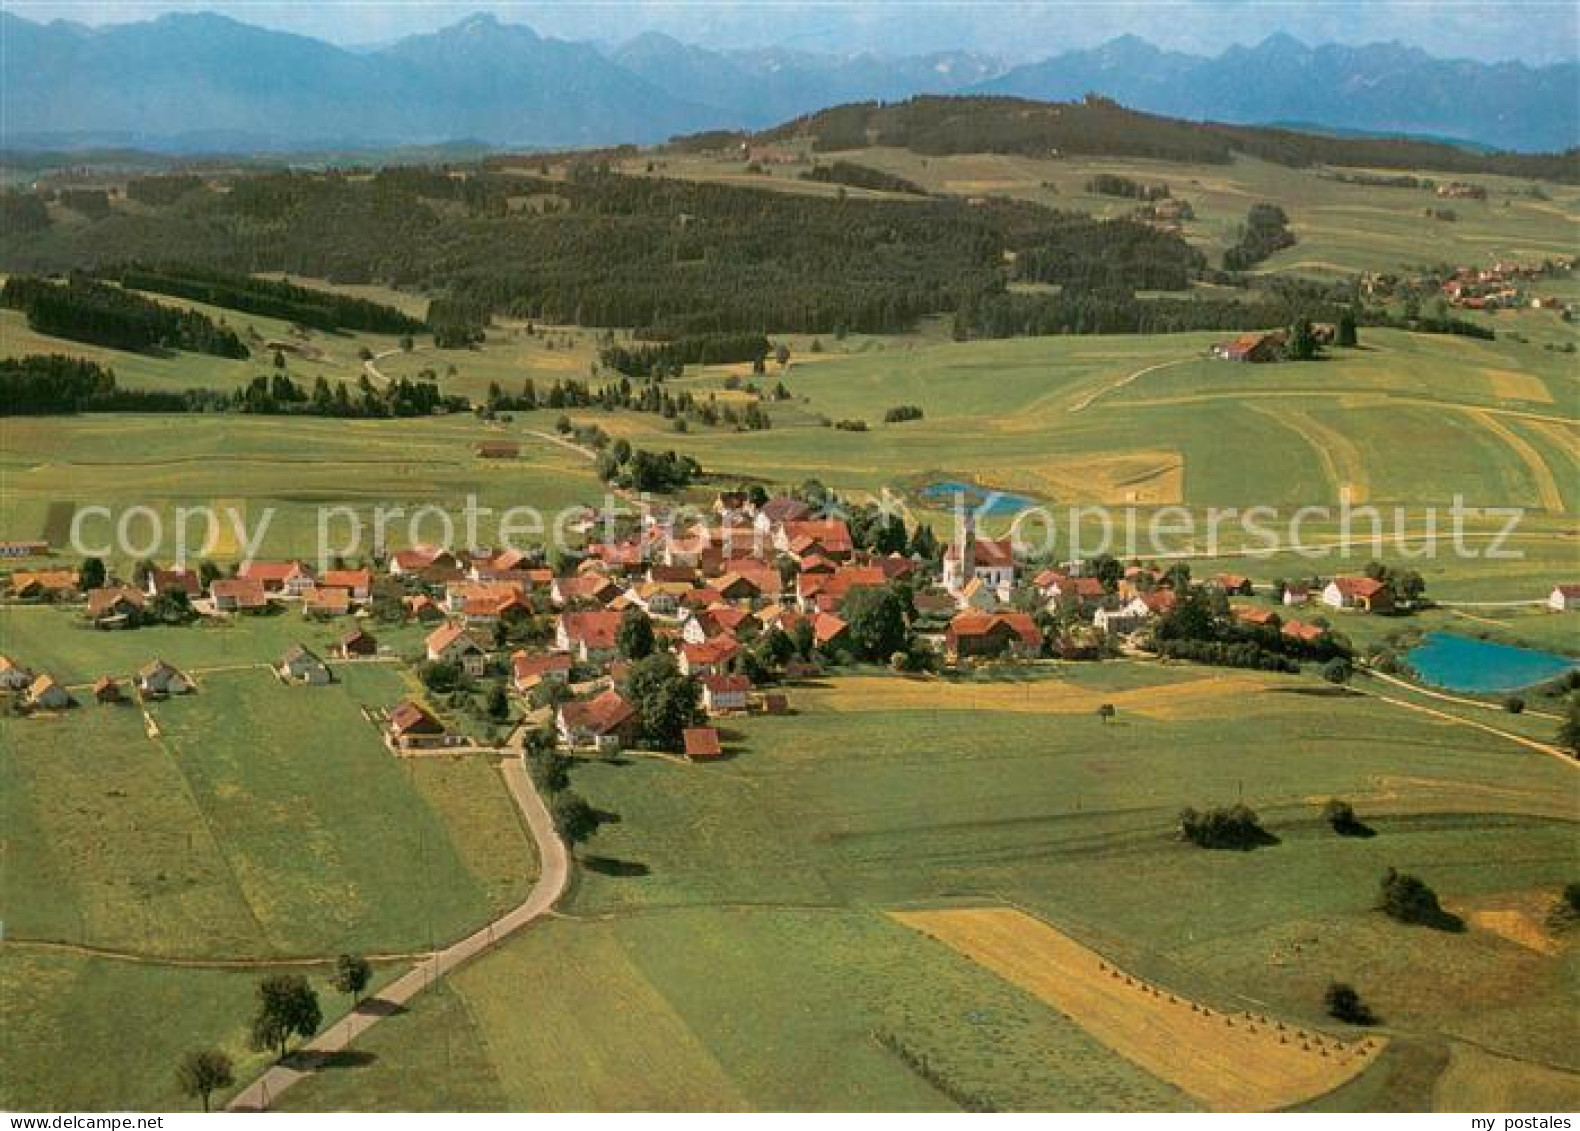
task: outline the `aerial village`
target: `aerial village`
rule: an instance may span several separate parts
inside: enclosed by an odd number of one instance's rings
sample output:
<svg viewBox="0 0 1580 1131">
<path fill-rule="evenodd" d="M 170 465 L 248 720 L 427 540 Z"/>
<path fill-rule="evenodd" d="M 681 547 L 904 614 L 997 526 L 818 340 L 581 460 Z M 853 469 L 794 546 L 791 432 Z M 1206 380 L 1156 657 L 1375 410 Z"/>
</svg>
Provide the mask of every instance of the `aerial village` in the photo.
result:
<svg viewBox="0 0 1580 1131">
<path fill-rule="evenodd" d="M 580 559 L 553 569 L 535 549 L 457 551 L 430 545 L 398 550 L 379 565 L 315 570 L 302 561 L 250 561 L 225 577 L 216 567 L 162 568 L 144 562 L 129 582 L 105 576 L 102 564 L 11 572 L 5 590 L 8 603 L 53 604 L 106 632 L 272 614 L 348 625 L 326 657 L 298 644 L 280 655 L 272 670 L 283 683 L 312 687 L 334 681 L 331 663 L 408 662 L 432 695 L 491 686 L 496 720 L 550 732 L 563 750 L 611 753 L 642 742 L 641 711 L 626 689 L 636 661 L 659 655 L 676 678 L 695 682 L 683 751 L 695 760 L 719 756 L 719 733 L 705 722 L 748 712 L 789 714 L 795 682 L 855 663 L 882 664 L 900 672 L 961 674 L 986 665 L 1127 655 L 1296 671 L 1300 661 L 1349 661 L 1349 645 L 1327 614 L 1396 614 L 1422 600 L 1421 581 L 1381 572 L 1275 583 L 1259 595 L 1251 578 L 1226 574 L 1192 582 L 1188 566 L 1126 565 L 1105 556 L 1040 568 L 1019 556 L 1010 540 L 978 536 L 969 521 L 934 557 L 913 537 L 906 552 L 859 546 L 846 519 L 818 513 L 807 499 L 757 490 L 719 492 L 709 519 L 675 531 L 650 515 L 623 537 L 588 541 Z M 130 673 L 106 673 L 90 685 L 69 687 L 20 656 L 0 656 L 0 685 L 17 713 L 59 712 L 88 700 L 102 704 L 194 694 L 200 682 L 155 655 Z M 483 749 L 501 740 L 453 732 L 419 695 L 388 706 L 379 719 L 385 743 L 396 754 Z M 1223 631 L 1163 629 L 1186 601 L 1204 602 Z M 387 625 L 420 630 L 421 652 L 397 651 L 377 639 Z M 1545 598 L 1553 612 L 1580 610 L 1580 585 L 1556 585 Z M 0 545 L 0 560 L 49 552 L 43 543 Z M 594 530 L 599 517 L 589 510 L 583 527 Z"/>
</svg>

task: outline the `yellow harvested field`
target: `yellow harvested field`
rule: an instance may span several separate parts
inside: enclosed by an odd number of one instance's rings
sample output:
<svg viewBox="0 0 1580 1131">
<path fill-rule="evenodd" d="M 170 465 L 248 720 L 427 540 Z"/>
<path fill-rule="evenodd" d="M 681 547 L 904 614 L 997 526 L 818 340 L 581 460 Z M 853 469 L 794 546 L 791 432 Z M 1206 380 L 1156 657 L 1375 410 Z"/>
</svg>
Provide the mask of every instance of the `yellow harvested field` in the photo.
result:
<svg viewBox="0 0 1580 1131">
<path fill-rule="evenodd" d="M 1177 504 L 1183 501 L 1185 463 L 1181 453 L 1164 450 L 1144 450 L 1104 456 L 1071 455 L 1027 463 L 1008 484 L 1011 488 L 1029 491 L 1057 502 L 1076 501 L 1112 505 L 1154 505 Z"/>
<path fill-rule="evenodd" d="M 1190 720 L 1223 717 L 1243 708 L 1246 697 L 1263 692 L 1268 684 L 1252 675 L 1210 675 L 1183 681 L 1115 691 L 1098 691 L 1056 680 L 1015 683 L 950 683 L 941 680 L 859 676 L 841 679 L 830 691 L 814 693 L 817 708 L 838 711 L 930 710 L 996 711 L 1056 715 L 1091 714 L 1103 703 L 1112 703 L 1118 711 L 1161 720 Z"/>
<path fill-rule="evenodd" d="M 1535 375 L 1504 369 L 1484 369 L 1483 374 L 1489 381 L 1492 395 L 1500 399 L 1517 400 L 1549 404 L 1553 403 L 1553 397 L 1545 382 Z"/>
<path fill-rule="evenodd" d="M 1378 1036 L 1349 1041 L 1259 1015 L 1222 1013 L 1129 975 L 1093 951 L 1032 916 L 1008 907 L 891 913 L 897 921 L 934 938 L 1023 989 L 1066 1016 L 1115 1053 L 1182 1090 L 1213 1111 L 1272 1111 L 1307 1101 L 1327 1093 L 1368 1068 L 1386 1042 Z"/>
</svg>

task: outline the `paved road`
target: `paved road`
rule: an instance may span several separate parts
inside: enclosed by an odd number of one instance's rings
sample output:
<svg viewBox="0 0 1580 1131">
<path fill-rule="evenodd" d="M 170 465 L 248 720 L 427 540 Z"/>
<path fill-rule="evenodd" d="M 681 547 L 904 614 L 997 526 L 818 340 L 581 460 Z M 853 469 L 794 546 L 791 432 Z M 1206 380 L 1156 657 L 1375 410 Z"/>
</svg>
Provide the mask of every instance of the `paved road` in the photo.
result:
<svg viewBox="0 0 1580 1131">
<path fill-rule="evenodd" d="M 351 1045 L 355 1039 L 449 973 L 550 911 L 563 893 L 569 879 L 570 856 L 555 829 L 549 811 L 530 780 L 519 757 L 501 764 L 508 789 L 525 819 L 537 845 L 541 872 L 526 901 L 466 938 L 426 958 L 343 1019 L 266 1072 L 236 1096 L 226 1107 L 234 1111 L 264 1111 L 285 1091 L 315 1070 L 327 1058 Z"/>
</svg>

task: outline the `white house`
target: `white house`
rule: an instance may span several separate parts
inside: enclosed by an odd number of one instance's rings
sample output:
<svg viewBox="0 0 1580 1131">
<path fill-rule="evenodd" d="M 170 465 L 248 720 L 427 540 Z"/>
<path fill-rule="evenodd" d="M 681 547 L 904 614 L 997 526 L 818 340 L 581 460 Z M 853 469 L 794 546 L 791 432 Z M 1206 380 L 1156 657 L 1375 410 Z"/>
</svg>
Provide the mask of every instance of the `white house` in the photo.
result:
<svg viewBox="0 0 1580 1131">
<path fill-rule="evenodd" d="M 1137 595 L 1115 609 L 1101 608 L 1094 613 L 1092 622 L 1094 627 L 1111 635 L 1123 635 L 1134 631 L 1152 618 L 1153 612 L 1144 599 Z"/>
<path fill-rule="evenodd" d="M 1573 611 L 1580 608 L 1580 584 L 1559 584 L 1554 587 L 1548 599 L 1547 604 L 1550 609 L 1555 612 Z"/>
</svg>

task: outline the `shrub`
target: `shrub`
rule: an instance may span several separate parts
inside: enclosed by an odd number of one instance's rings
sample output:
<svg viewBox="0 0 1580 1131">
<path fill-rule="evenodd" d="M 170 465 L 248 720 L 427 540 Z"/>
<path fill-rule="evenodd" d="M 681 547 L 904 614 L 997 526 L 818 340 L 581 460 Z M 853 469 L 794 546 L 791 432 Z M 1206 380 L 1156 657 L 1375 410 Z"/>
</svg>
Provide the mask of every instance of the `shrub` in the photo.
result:
<svg viewBox="0 0 1580 1131">
<path fill-rule="evenodd" d="M 1373 831 L 1358 818 L 1351 804 L 1338 798 L 1332 798 L 1325 803 L 1322 811 L 1323 817 L 1338 834 L 1344 836 L 1373 836 Z"/>
<path fill-rule="evenodd" d="M 1380 887 L 1379 909 L 1392 918 L 1402 923 L 1435 927 L 1442 929 L 1456 929 L 1459 924 L 1457 918 L 1444 911 L 1434 890 L 1420 878 L 1390 868 L 1382 879 Z"/>
<path fill-rule="evenodd" d="M 1347 683 L 1353 673 L 1351 663 L 1342 657 L 1335 657 L 1323 665 L 1321 672 L 1324 679 L 1333 684 L 1340 685 Z"/>
<path fill-rule="evenodd" d="M 1328 987 L 1324 995 L 1325 1008 L 1329 1015 L 1341 1021 L 1355 1025 L 1373 1025 L 1376 1021 L 1375 1016 L 1369 1007 L 1363 1002 L 1355 989 L 1346 983 L 1332 982 Z"/>
<path fill-rule="evenodd" d="M 1525 701 L 1521 696 L 1513 695 L 1506 698 L 1503 703 L 1503 707 L 1508 713 L 1517 715 L 1523 712 L 1526 706 Z"/>
<path fill-rule="evenodd" d="M 923 419 L 924 415 L 923 410 L 917 405 L 899 405 L 890 408 L 886 411 L 883 419 L 885 423 L 897 423 Z"/>
<path fill-rule="evenodd" d="M 1258 846 L 1276 843 L 1276 838 L 1262 828 L 1257 814 L 1241 802 L 1231 806 L 1199 812 L 1192 808 L 1186 808 L 1180 814 L 1180 836 L 1201 848 L 1248 850 Z"/>
</svg>

